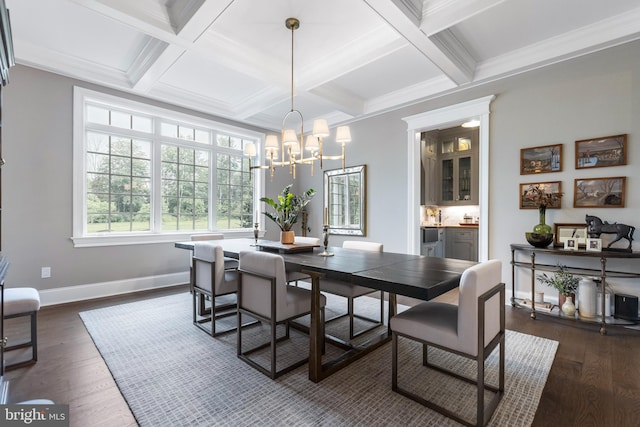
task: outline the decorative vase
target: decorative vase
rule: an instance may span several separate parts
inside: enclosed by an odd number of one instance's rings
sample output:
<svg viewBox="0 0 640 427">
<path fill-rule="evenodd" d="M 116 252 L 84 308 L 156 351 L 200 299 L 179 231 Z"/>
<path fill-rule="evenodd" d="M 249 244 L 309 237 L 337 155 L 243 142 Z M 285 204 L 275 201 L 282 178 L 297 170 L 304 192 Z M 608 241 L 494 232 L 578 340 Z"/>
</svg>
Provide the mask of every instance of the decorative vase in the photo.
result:
<svg viewBox="0 0 640 427">
<path fill-rule="evenodd" d="M 539 205 L 539 224 L 535 225 L 533 229 L 533 233 L 544 234 L 550 234 L 553 232 L 552 227 L 546 224 L 546 205 Z"/>
<path fill-rule="evenodd" d="M 586 317 L 591 318 L 596 316 L 597 311 L 596 300 L 597 302 L 596 293 L 596 284 L 593 279 L 585 277 L 581 279 L 578 289 L 578 301 L 579 313 L 581 317 Z"/>
<path fill-rule="evenodd" d="M 283 244 L 293 244 L 295 240 L 295 236 L 294 231 L 281 231 L 280 236 L 280 242 Z"/>
<path fill-rule="evenodd" d="M 565 301 L 563 305 L 562 306 L 562 310 L 565 315 L 570 316 L 570 317 L 575 315 L 576 309 L 571 296 L 567 296 Z"/>
<path fill-rule="evenodd" d="M 562 293 L 559 294 L 558 305 L 561 309 L 562 307 L 565 302 L 568 296 L 572 298 L 572 301 L 576 301 L 575 294 L 576 293 L 571 293 L 567 295 Z"/>
</svg>

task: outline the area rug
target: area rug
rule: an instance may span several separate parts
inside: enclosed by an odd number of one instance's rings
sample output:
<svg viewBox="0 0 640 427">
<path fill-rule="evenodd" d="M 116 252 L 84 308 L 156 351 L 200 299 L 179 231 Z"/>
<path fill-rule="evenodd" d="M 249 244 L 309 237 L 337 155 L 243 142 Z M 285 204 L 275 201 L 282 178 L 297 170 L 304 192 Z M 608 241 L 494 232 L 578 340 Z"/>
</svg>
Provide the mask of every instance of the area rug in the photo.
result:
<svg viewBox="0 0 640 427">
<path fill-rule="evenodd" d="M 458 423 L 391 391 L 391 344 L 387 344 L 317 384 L 308 381 L 308 364 L 273 381 L 236 357 L 236 332 L 213 338 L 194 326 L 191 321 L 191 295 L 184 293 L 79 313 L 82 319 L 140 426 L 376 426 L 381 425 L 452 426 Z M 527 426 L 531 424 L 558 346 L 558 342 L 507 330 L 506 341 L 506 392 L 490 423 L 494 426 Z M 462 415 L 475 419 L 475 400 L 473 387 L 441 375 L 420 365 L 421 348 L 409 340 L 400 340 L 400 384 L 430 393 Z M 429 357 L 431 362 L 454 367 L 468 375 L 474 375 L 475 366 L 464 359 L 435 350 Z M 298 348 L 288 349 L 286 354 L 307 354 L 309 341 L 304 333 L 292 333 L 291 345 Z M 488 381 L 495 384 L 497 375 L 497 350 L 486 361 Z M 380 300 L 364 297 L 369 301 L 361 302 L 357 309 L 370 312 L 374 318 Z M 336 336 L 343 333 L 347 323 L 338 321 L 329 324 Z M 247 327 L 248 339 L 258 339 L 261 327 Z M 329 297 L 328 305 L 337 311 L 343 302 L 337 297 Z M 326 357 L 331 357 L 338 350 L 329 344 Z"/>
</svg>

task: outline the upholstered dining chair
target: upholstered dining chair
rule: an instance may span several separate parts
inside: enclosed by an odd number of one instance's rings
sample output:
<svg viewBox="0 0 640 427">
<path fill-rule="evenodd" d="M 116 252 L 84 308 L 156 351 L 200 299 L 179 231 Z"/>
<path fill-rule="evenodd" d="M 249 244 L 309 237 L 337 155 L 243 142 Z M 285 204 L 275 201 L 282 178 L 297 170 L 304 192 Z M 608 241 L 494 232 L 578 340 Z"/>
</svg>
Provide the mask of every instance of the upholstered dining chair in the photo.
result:
<svg viewBox="0 0 640 427">
<path fill-rule="evenodd" d="M 384 292 L 362 286 L 352 284 L 348 282 L 321 279 L 320 284 L 320 290 L 326 292 L 343 297 L 347 299 L 347 313 L 336 316 L 326 320 L 328 322 L 336 320 L 345 316 L 349 316 L 349 339 L 352 339 L 375 328 L 383 323 L 384 317 Z M 354 300 L 359 297 L 370 294 L 375 292 L 380 292 L 380 317 L 379 321 L 365 316 L 356 314 L 354 308 Z M 354 249 L 375 252 L 383 252 L 383 244 L 374 242 L 360 241 L 343 241 L 343 248 Z M 354 318 L 359 318 L 375 323 L 369 327 L 354 333 Z"/>
<path fill-rule="evenodd" d="M 276 253 L 263 252 L 241 251 L 239 256 L 240 264 L 239 269 L 240 277 L 238 289 L 238 325 L 241 324 L 243 313 L 269 325 L 270 337 L 268 342 L 254 347 L 248 350 L 243 350 L 242 333 L 242 328 L 238 327 L 237 340 L 237 354 L 239 358 L 266 375 L 273 379 L 298 367 L 307 362 L 308 356 L 291 364 L 277 371 L 276 348 L 277 342 L 290 338 L 290 321 L 311 313 L 311 290 L 287 285 L 284 258 Z M 270 346 L 270 368 L 267 369 L 248 356 L 253 353 Z M 320 294 L 321 325 L 324 325 L 324 307 L 326 303 L 326 298 Z M 278 324 L 285 324 L 285 337 L 276 338 Z"/>
<path fill-rule="evenodd" d="M 191 241 L 201 241 L 220 240 L 224 239 L 224 234 L 218 233 L 214 233 L 212 234 L 198 234 L 190 236 Z M 225 269 L 237 269 L 238 265 L 238 260 L 230 257 L 225 257 Z"/>
<path fill-rule="evenodd" d="M 466 425 L 486 425 L 489 421 L 504 393 L 505 337 L 505 287 L 501 277 L 501 260 L 491 260 L 476 265 L 465 270 L 460 281 L 458 306 L 432 301 L 423 302 L 393 317 L 390 323 L 392 334 L 392 390 Z M 398 340 L 401 336 L 422 343 L 422 364 L 461 380 L 476 384 L 477 402 L 475 423 L 464 419 L 456 413 L 398 385 Z M 477 378 L 468 378 L 430 363 L 427 356 L 429 345 L 477 361 Z M 485 360 L 499 344 L 498 387 L 485 383 Z M 485 390 L 494 392 L 485 409 Z"/>
<path fill-rule="evenodd" d="M 309 275 L 301 272 L 291 271 L 286 272 L 287 277 L 287 281 L 290 285 L 292 282 L 296 286 L 298 285 L 298 281 L 308 279 L 311 277 Z M 316 245 L 320 246 L 320 238 L 301 236 L 295 236 L 294 244 L 305 244 Z"/>
<path fill-rule="evenodd" d="M 217 297 L 236 293 L 238 286 L 238 270 L 225 269 L 223 248 L 211 241 L 194 241 L 193 262 L 193 323 L 201 329 L 213 336 L 234 330 L 235 326 L 222 331 L 216 331 L 216 320 L 236 314 L 236 301 L 217 304 Z M 210 314 L 205 313 L 197 307 L 204 295 L 211 300 Z M 211 321 L 210 329 L 202 326 Z"/>
</svg>

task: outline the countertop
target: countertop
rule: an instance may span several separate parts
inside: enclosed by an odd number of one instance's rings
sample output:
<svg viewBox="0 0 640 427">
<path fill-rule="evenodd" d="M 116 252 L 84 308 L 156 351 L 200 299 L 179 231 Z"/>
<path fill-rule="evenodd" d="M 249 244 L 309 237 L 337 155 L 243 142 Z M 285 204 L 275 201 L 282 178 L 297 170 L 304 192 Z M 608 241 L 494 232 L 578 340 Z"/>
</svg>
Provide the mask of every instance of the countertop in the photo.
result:
<svg viewBox="0 0 640 427">
<path fill-rule="evenodd" d="M 465 225 L 457 224 L 453 224 L 431 225 L 421 225 L 421 228 L 464 228 L 477 229 L 479 225 L 480 224 L 474 223 L 470 224 L 463 224 Z"/>
</svg>

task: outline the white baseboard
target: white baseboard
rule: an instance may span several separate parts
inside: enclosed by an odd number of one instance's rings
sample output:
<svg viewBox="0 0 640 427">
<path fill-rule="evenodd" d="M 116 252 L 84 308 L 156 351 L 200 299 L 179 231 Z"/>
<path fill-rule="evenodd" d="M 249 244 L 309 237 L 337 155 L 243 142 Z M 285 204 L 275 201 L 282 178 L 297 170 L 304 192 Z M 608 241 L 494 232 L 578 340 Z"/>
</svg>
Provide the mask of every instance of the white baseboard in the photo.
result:
<svg viewBox="0 0 640 427">
<path fill-rule="evenodd" d="M 189 271 L 184 272 L 163 275 L 143 277 L 107 282 L 89 284 L 72 286 L 43 290 L 39 291 L 42 306 L 54 305 L 116 295 L 160 288 L 184 284 L 189 282 Z"/>
</svg>

